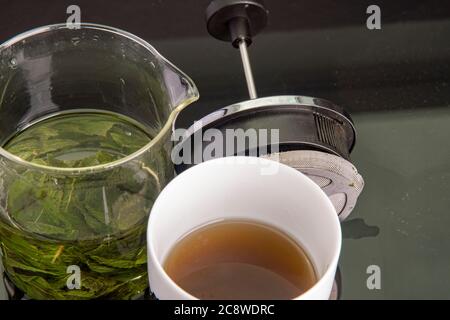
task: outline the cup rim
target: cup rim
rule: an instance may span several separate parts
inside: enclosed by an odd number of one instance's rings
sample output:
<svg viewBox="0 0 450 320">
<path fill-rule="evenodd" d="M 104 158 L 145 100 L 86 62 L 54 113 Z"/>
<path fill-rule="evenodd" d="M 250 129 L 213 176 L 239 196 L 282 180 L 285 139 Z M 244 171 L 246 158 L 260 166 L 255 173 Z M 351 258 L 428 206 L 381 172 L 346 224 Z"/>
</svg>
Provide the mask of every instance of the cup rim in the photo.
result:
<svg viewBox="0 0 450 320">
<path fill-rule="evenodd" d="M 287 165 L 268 159 L 255 157 L 239 156 L 234 156 L 238 165 L 244 161 L 244 163 L 250 163 L 254 159 L 267 164 L 271 162 L 276 162 L 284 170 L 289 171 L 293 174 L 295 174 L 319 194 L 327 205 L 335 226 L 337 226 L 340 235 L 336 243 L 331 260 L 326 267 L 326 270 L 314 284 L 313 286 L 301 294 L 291 299 L 292 300 L 297 300 L 303 297 L 308 296 L 324 284 L 334 271 L 335 272 L 334 268 L 338 262 L 342 245 L 342 236 L 340 222 L 336 213 L 333 205 L 328 197 L 320 187 L 302 173 L 295 169 Z M 196 300 L 201 300 L 182 288 L 167 274 L 162 265 L 162 263 L 156 256 L 153 240 L 152 242 L 150 229 L 153 225 L 155 220 L 153 212 L 160 198 L 158 197 L 153 205 L 149 218 L 147 229 L 147 235 L 148 259 L 153 259 L 156 270 L 163 279 L 167 283 L 173 288 L 185 299 Z M 217 158 L 203 162 L 183 172 L 173 179 L 166 187 L 177 182 L 176 181 L 178 177 L 184 175 L 188 172 L 200 166 L 212 165 L 216 162 L 223 161 L 223 158 Z M 283 227 L 277 227 L 280 231 L 284 232 Z"/>
<path fill-rule="evenodd" d="M 165 135 L 172 129 L 172 124 L 175 120 L 177 116 L 185 107 L 199 99 L 199 92 L 193 80 L 162 55 L 151 45 L 146 41 L 139 37 L 129 32 L 117 28 L 95 23 L 78 23 L 79 29 L 94 29 L 115 34 L 130 39 L 149 51 L 165 64 L 171 67 L 183 77 L 189 84 L 192 89 L 192 95 L 173 108 L 162 128 L 153 139 L 152 139 L 145 145 L 136 151 L 126 156 L 114 161 L 103 164 L 87 167 L 69 168 L 49 166 L 31 162 L 23 159 L 9 152 L 0 145 L 0 155 L 17 164 L 33 169 L 35 169 L 54 174 L 70 174 L 75 175 L 91 173 L 96 173 L 109 170 L 120 166 L 128 162 L 137 158 L 153 146 L 160 142 Z M 19 42 L 35 35 L 62 29 L 70 29 L 67 23 L 58 23 L 34 28 L 19 34 L 0 44 L 0 52 L 5 49 Z"/>
</svg>

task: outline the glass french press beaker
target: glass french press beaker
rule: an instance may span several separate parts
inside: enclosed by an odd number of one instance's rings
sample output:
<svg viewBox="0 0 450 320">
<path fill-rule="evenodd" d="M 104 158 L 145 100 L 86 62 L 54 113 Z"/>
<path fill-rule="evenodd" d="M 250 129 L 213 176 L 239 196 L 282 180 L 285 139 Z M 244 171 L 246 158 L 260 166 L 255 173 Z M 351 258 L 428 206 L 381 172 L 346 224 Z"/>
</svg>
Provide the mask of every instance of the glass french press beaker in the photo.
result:
<svg viewBox="0 0 450 320">
<path fill-rule="evenodd" d="M 172 144 L 170 140 L 172 124 L 177 114 L 186 106 L 198 99 L 198 92 L 193 82 L 145 41 L 131 34 L 114 28 L 91 24 L 81 24 L 79 29 L 71 29 L 63 23 L 35 29 L 15 37 L 0 46 L 0 186 L 0 240 L 3 265 L 8 276 L 16 286 L 32 299 L 82 299 L 105 298 L 127 299 L 141 295 L 148 286 L 146 264 L 145 233 L 147 219 L 152 205 L 160 191 L 174 175 L 170 155 Z"/>
</svg>

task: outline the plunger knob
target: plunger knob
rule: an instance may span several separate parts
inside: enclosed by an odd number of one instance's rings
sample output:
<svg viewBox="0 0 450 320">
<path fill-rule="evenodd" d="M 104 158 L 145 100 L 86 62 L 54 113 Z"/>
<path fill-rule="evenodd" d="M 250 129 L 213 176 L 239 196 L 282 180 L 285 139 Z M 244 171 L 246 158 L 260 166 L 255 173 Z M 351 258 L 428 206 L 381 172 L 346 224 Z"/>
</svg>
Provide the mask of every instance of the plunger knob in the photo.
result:
<svg viewBox="0 0 450 320">
<path fill-rule="evenodd" d="M 235 48 L 239 48 L 239 42 L 243 40 L 249 46 L 252 41 L 252 37 L 256 35 L 267 25 L 268 15 L 268 11 L 264 6 L 263 1 L 249 0 L 213 0 L 206 9 L 207 31 L 214 37 L 223 41 L 231 42 Z"/>
<path fill-rule="evenodd" d="M 209 34 L 220 40 L 231 42 L 234 47 L 240 50 L 243 66 L 250 98 L 253 99 L 257 98 L 256 88 L 254 82 L 250 61 L 247 48 L 252 42 L 252 37 L 259 33 L 267 24 L 268 11 L 264 6 L 263 1 L 249 0 L 213 0 L 207 8 L 206 13 L 207 27 Z"/>
</svg>

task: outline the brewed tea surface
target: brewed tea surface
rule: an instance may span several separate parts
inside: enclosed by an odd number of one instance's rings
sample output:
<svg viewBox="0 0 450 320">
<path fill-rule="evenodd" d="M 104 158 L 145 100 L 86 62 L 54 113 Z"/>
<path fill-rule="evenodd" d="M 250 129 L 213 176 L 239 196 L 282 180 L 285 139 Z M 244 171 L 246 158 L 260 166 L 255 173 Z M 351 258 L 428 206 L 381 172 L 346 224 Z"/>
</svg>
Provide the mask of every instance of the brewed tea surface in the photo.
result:
<svg viewBox="0 0 450 320">
<path fill-rule="evenodd" d="M 314 285 L 316 281 L 316 275 L 313 265 L 308 256 L 301 246 L 288 236 L 274 227 L 257 222 L 249 221 L 231 220 L 210 224 L 193 231 L 180 240 L 172 249 L 165 261 L 164 266 L 166 272 L 181 288 L 200 299 L 291 299 L 303 293 Z"/>
</svg>

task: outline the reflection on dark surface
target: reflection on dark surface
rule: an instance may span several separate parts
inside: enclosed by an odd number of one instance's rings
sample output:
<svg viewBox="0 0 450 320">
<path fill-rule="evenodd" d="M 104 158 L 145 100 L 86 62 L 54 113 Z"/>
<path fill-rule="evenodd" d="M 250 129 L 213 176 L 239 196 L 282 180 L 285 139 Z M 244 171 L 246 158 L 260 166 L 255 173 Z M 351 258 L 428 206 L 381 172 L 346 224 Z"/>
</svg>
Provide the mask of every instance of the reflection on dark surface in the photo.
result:
<svg viewBox="0 0 450 320">
<path fill-rule="evenodd" d="M 358 239 L 378 236 L 380 231 L 379 227 L 375 226 L 371 226 L 367 225 L 363 219 L 359 218 L 350 219 L 343 222 L 341 226 L 342 230 L 343 238 L 346 239 Z"/>
<path fill-rule="evenodd" d="M 446 106 L 411 111 L 379 112 L 359 113 L 354 118 L 360 138 L 352 155 L 353 162 L 365 179 L 366 184 L 355 209 L 349 219 L 363 219 L 367 225 L 379 227 L 382 231 L 376 237 L 344 238 L 340 263 L 343 279 L 343 298 L 382 299 L 450 299 L 450 249 L 449 215 L 450 201 L 450 106 Z M 366 270 L 369 265 L 380 266 L 382 290 L 369 290 L 366 285 L 367 275 Z"/>
<path fill-rule="evenodd" d="M 249 50 L 258 92 L 260 96 L 291 94 L 312 96 L 330 100 L 343 107 L 352 114 L 363 111 L 413 109 L 450 105 L 450 43 L 448 34 L 450 29 L 450 2 L 446 0 L 434 1 L 380 0 L 375 3 L 381 8 L 382 20 L 382 30 L 367 30 L 366 25 L 366 8 L 374 1 L 364 0 L 338 2 L 331 0 L 308 1 L 302 0 L 265 0 L 270 11 L 269 24 L 262 34 L 257 36 Z M 200 90 L 201 100 L 183 112 L 180 124 L 186 128 L 196 119 L 219 108 L 248 98 L 247 90 L 238 51 L 229 44 L 210 37 L 206 32 L 204 12 L 209 0 L 189 1 L 167 0 L 129 1 L 81 0 L 76 3 L 81 7 L 82 21 L 106 24 L 125 29 L 147 40 L 166 57 L 192 77 Z M 47 9 L 40 14 L 34 14 L 40 5 L 30 0 L 17 0 L 3 3 L 0 16 L 4 22 L 0 31 L 0 42 L 33 27 L 64 21 L 67 17 L 65 8 L 73 2 L 67 0 L 46 0 Z"/>
<path fill-rule="evenodd" d="M 332 291 L 329 300 L 337 300 L 341 299 L 342 287 L 342 278 L 339 265 L 338 264 L 336 271 L 335 278 L 333 284 Z"/>
<path fill-rule="evenodd" d="M 358 137 L 351 159 L 365 180 L 365 187 L 348 221 L 343 224 L 344 239 L 340 263 L 342 275 L 342 299 L 450 298 L 450 213 L 450 40 L 450 2 L 446 0 L 434 1 L 380 0 L 375 2 L 381 8 L 382 30 L 370 31 L 365 26 L 367 6 L 374 1 L 358 0 L 339 1 L 327 0 L 265 0 L 270 11 L 268 28 L 256 38 L 249 50 L 259 96 L 292 94 L 312 96 L 330 100 L 346 109 L 355 121 Z M 199 88 L 201 99 L 181 113 L 179 125 L 186 127 L 206 114 L 230 104 L 248 99 L 239 53 L 227 43 L 215 40 L 207 34 L 203 13 L 209 0 L 190 1 L 160 0 L 137 1 L 79 0 L 83 21 L 110 25 L 124 29 L 144 38 L 194 80 Z M 34 27 L 64 21 L 69 0 L 48 0 L 44 11 L 40 2 L 28 0 L 2 2 L 0 41 Z M 382 290 L 368 290 L 366 269 L 370 265 L 380 266 L 382 277 Z"/>
</svg>

